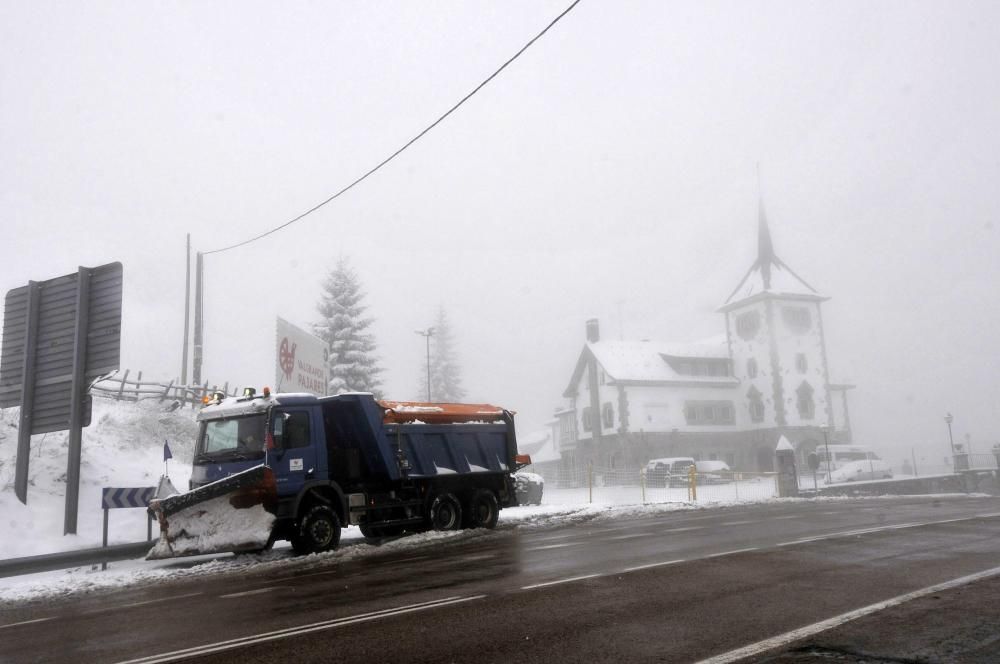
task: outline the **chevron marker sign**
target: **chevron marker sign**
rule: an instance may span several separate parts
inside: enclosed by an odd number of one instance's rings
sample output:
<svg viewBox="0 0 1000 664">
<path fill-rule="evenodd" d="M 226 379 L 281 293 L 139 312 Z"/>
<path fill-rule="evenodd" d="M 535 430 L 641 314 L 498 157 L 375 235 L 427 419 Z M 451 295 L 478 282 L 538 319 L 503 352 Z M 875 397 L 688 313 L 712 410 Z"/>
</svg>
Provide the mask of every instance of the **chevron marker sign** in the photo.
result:
<svg viewBox="0 0 1000 664">
<path fill-rule="evenodd" d="M 125 508 L 137 508 L 146 507 L 155 494 L 156 487 L 115 488 L 106 486 L 103 490 L 102 508 L 106 509 Z"/>
</svg>

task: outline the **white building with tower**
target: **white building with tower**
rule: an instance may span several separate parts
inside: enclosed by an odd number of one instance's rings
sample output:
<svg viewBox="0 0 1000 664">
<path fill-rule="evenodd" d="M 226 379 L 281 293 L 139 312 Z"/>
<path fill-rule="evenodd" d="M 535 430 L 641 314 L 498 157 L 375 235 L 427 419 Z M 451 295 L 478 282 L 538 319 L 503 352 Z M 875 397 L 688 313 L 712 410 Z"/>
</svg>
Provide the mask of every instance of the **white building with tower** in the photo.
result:
<svg viewBox="0 0 1000 664">
<path fill-rule="evenodd" d="M 568 404 L 556 412 L 554 427 L 564 471 L 572 472 L 589 463 L 605 469 L 639 468 L 652 458 L 679 456 L 725 460 L 734 470 L 772 471 L 775 445 L 782 434 L 792 443 L 800 460 L 827 439 L 832 444 L 852 441 L 847 396 L 853 385 L 831 382 L 821 306 L 827 300 L 775 254 L 762 203 L 760 208 L 757 259 L 718 311 L 724 318 L 725 332 L 698 343 L 602 340 L 598 320 L 586 321 L 586 341 L 564 394 Z"/>
</svg>

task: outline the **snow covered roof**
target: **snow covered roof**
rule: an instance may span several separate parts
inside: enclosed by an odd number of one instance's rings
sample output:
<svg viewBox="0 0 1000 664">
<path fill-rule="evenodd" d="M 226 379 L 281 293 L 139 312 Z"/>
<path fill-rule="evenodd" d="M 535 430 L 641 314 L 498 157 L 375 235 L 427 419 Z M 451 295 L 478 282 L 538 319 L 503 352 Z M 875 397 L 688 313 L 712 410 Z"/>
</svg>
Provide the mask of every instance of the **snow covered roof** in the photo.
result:
<svg viewBox="0 0 1000 664">
<path fill-rule="evenodd" d="M 528 454 L 531 458 L 532 464 L 542 463 L 561 460 L 561 455 L 551 429 L 551 428 L 535 431 L 527 434 L 518 436 L 518 450 L 520 454 Z"/>
<path fill-rule="evenodd" d="M 685 358 L 730 360 L 725 335 L 719 335 L 698 342 L 684 343 L 641 341 L 599 341 L 586 343 L 564 396 L 572 396 L 585 369 L 588 358 L 591 354 L 612 382 L 701 383 L 716 385 L 723 383 L 737 383 L 736 379 L 728 376 L 692 375 L 680 374 L 665 358 Z"/>
</svg>

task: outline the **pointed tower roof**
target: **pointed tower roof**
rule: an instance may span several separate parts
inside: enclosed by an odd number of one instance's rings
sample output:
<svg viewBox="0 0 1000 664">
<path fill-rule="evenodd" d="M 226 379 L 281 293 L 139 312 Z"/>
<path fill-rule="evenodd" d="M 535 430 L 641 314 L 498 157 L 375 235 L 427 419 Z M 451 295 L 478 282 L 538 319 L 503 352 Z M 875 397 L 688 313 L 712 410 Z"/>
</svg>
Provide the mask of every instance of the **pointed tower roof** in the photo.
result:
<svg viewBox="0 0 1000 664">
<path fill-rule="evenodd" d="M 766 293 L 789 295 L 822 300 L 828 299 L 821 295 L 776 255 L 768 226 L 764 204 L 761 196 L 759 200 L 758 221 L 758 256 L 738 285 L 726 300 L 721 310 L 729 309 L 733 305 L 748 298 Z"/>
</svg>

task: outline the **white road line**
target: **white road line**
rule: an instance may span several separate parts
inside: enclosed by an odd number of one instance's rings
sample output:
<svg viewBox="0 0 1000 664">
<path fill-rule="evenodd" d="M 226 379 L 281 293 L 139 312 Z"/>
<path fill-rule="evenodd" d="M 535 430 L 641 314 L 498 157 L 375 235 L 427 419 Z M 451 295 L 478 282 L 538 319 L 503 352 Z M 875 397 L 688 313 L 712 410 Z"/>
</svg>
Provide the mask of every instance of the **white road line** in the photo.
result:
<svg viewBox="0 0 1000 664">
<path fill-rule="evenodd" d="M 0 625 L 0 629 L 4 629 L 17 626 L 30 624 L 43 622 L 53 620 L 55 617 L 47 617 L 43 618 L 40 618 L 13 623 L 4 625 Z"/>
<path fill-rule="evenodd" d="M 769 651 L 842 625 L 848 622 L 904 603 L 922 597 L 995 576 L 1000 575 L 1000 566 L 931 586 L 880 602 L 819 622 L 724 653 L 700 661 L 695 664 L 727 664 Z"/>
<path fill-rule="evenodd" d="M 988 513 L 975 515 L 975 518 L 994 518 L 1000 516 L 1000 512 L 995 512 L 993 513 Z"/>
<path fill-rule="evenodd" d="M 567 578 L 558 580 L 523 586 L 521 590 L 528 590 L 561 584 L 603 576 L 602 574 L 588 574 L 590 575 L 585 575 Z"/>
<path fill-rule="evenodd" d="M 267 587 L 263 588 L 218 596 L 221 598 L 236 598 L 265 593 L 278 589 L 278 587 Z"/>
<path fill-rule="evenodd" d="M 535 551 L 546 550 L 576 546 L 581 543 L 576 542 L 571 543 L 565 543 L 545 545 L 527 548 L 526 551 Z"/>
<path fill-rule="evenodd" d="M 553 536 L 534 538 L 537 542 L 553 541 L 575 537 L 579 534 L 578 533 L 568 534 Z"/>
<path fill-rule="evenodd" d="M 741 520 L 737 521 L 724 522 L 717 525 L 724 526 L 742 525 L 747 524 L 760 523 L 760 520 Z"/>
<path fill-rule="evenodd" d="M 687 531 L 698 530 L 706 528 L 706 526 L 692 526 L 688 527 L 683 527 L 667 529 L 662 532 L 680 532 Z"/>
<path fill-rule="evenodd" d="M 336 628 L 348 625 L 372 621 L 384 618 L 461 603 L 484 598 L 486 594 L 467 597 L 453 597 L 362 614 L 304 625 L 205 645 L 124 661 L 118 664 L 157 664 L 191 658 L 213 653 L 230 650 L 254 644 L 277 640 L 293 636 Z"/>
<path fill-rule="evenodd" d="M 635 538 L 642 537 L 646 537 L 651 535 L 651 533 L 638 533 L 636 534 L 630 534 L 614 536 L 605 538 L 607 540 L 622 540 Z"/>
<path fill-rule="evenodd" d="M 622 572 L 629 572 L 676 564 L 685 562 L 685 559 L 676 559 L 678 560 L 673 560 L 654 563 L 647 564 L 626 568 Z"/>
<path fill-rule="evenodd" d="M 750 547 L 741 549 L 717 553 L 705 555 L 701 559 L 713 558 L 737 554 L 747 552 L 759 550 L 759 547 Z"/>
<path fill-rule="evenodd" d="M 121 609 L 169 601 L 171 600 L 187 598 L 204 594 L 201 592 L 194 592 L 185 594 L 172 596 L 161 598 L 118 605 L 109 608 L 114 609 Z"/>
<path fill-rule="evenodd" d="M 773 517 L 770 517 L 770 520 L 781 520 L 790 519 L 801 518 L 806 515 L 800 515 L 795 514 L 791 515 L 785 515 Z M 827 512 L 826 514 L 834 514 L 831 512 Z"/>
</svg>

